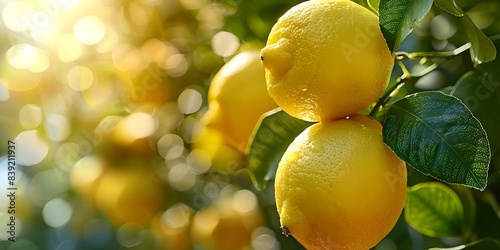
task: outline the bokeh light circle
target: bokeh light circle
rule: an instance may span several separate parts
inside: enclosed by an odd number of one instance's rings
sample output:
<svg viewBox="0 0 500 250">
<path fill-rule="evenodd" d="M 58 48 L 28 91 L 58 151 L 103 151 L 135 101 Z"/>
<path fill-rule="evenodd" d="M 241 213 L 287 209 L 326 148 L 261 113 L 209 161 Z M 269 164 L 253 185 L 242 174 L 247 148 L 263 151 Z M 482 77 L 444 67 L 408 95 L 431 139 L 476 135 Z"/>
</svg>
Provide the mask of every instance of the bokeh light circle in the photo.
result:
<svg viewBox="0 0 500 250">
<path fill-rule="evenodd" d="M 27 166 L 31 166 L 40 163 L 46 156 L 48 152 L 48 145 L 41 139 L 36 130 L 25 131 L 20 133 L 15 139 L 17 147 L 17 153 L 16 153 L 19 164 Z"/>
<path fill-rule="evenodd" d="M 93 16 L 85 16 L 76 22 L 73 28 L 73 33 L 77 40 L 83 44 L 88 45 L 93 45 L 98 43 L 104 38 L 106 31 L 105 25 L 100 18 Z"/>
<path fill-rule="evenodd" d="M 59 198 L 55 198 L 48 202 L 44 207 L 42 212 L 45 223 L 50 226 L 55 228 L 63 226 L 68 223 L 72 215 L 73 211 L 72 207 L 64 200 Z"/>
</svg>

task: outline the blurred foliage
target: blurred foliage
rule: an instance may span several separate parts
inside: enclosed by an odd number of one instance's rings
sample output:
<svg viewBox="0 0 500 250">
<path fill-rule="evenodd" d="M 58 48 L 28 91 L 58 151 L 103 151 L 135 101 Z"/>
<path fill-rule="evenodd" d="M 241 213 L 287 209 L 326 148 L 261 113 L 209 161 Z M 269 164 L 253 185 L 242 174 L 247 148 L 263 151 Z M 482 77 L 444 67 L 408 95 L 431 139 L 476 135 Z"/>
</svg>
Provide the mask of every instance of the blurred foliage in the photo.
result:
<svg viewBox="0 0 500 250">
<path fill-rule="evenodd" d="M 8 242 L 5 230 L 0 231 L 0 249 L 209 249 L 199 240 L 205 236 L 192 237 L 191 223 L 200 211 L 209 211 L 221 203 L 230 203 L 234 210 L 222 211 L 201 223 L 208 230 L 233 230 L 220 224 L 227 212 L 243 225 L 245 209 L 255 199 L 255 208 L 264 220 L 243 237 L 251 244 L 245 249 L 304 249 L 291 238 L 282 237 L 271 182 L 264 191 L 256 191 L 245 168 L 245 157 L 229 146 L 205 145 L 221 139 L 203 127 L 200 119 L 207 109 L 206 95 L 211 79 L 220 67 L 239 51 L 262 47 L 272 26 L 285 11 L 301 1 L 294 0 L 258 1 L 226 0 L 113 0 L 95 1 L 69 0 L 63 1 L 7 0 L 0 2 L 2 12 L 0 49 L 2 53 L 0 67 L 0 141 L 6 145 L 8 140 L 15 140 L 17 161 L 16 243 Z M 397 51 L 447 51 L 455 49 L 469 40 L 454 17 L 433 5 L 430 13 L 414 26 L 414 30 Z M 474 67 L 467 52 L 452 58 L 430 58 L 405 62 L 410 72 L 419 72 L 436 61 L 438 68 L 420 79 L 413 86 L 405 85 L 393 100 L 416 91 L 451 87 Z M 490 237 L 500 239 L 500 225 L 498 201 L 500 197 L 500 151 L 496 149 L 490 168 L 488 188 L 483 192 L 471 191 L 477 206 L 473 239 Z M 468 243 L 459 238 L 432 238 L 416 232 L 401 218 L 395 228 L 375 249 L 422 249 L 432 247 L 448 247 Z M 486 35 L 491 37 L 498 49 L 500 39 L 500 3 L 496 0 L 456 0 L 459 6 Z M 0 172 L 0 219 L 2 226 L 8 222 L 6 169 L 7 151 L 4 145 L 0 150 L 2 165 Z M 500 82 L 498 71 L 500 60 L 478 66 L 492 75 L 491 82 Z M 430 181 L 429 177 L 409 168 L 409 185 Z M 498 117 L 498 109 L 487 109 L 491 116 Z M 396 66 L 392 82 L 402 71 Z M 490 96 L 498 98 L 498 86 Z"/>
</svg>

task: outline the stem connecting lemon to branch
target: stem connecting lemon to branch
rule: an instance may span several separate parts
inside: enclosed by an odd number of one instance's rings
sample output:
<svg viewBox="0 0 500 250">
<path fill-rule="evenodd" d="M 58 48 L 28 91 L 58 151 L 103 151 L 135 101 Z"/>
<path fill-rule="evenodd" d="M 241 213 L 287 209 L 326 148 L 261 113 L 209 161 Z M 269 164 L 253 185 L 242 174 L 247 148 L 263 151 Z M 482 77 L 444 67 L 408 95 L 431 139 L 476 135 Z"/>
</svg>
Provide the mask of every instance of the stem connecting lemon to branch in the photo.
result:
<svg viewBox="0 0 500 250">
<path fill-rule="evenodd" d="M 410 73 L 410 72 L 405 65 L 402 60 L 408 59 L 409 60 L 422 60 L 422 58 L 425 62 L 428 58 L 437 57 L 441 57 L 450 58 L 458 55 L 471 48 L 471 43 L 466 43 L 458 48 L 451 51 L 427 52 L 414 52 L 410 53 L 402 51 L 395 53 L 395 61 L 404 73 L 396 79 L 396 83 L 388 88 L 388 89 L 378 100 L 368 115 L 376 119 L 376 114 L 378 113 L 379 109 L 387 105 L 391 98 L 396 95 L 400 88 L 407 84 L 413 85 L 421 78 L 434 70 L 438 67 L 438 63 L 434 63 L 430 65 L 423 70 L 417 73 Z"/>
</svg>

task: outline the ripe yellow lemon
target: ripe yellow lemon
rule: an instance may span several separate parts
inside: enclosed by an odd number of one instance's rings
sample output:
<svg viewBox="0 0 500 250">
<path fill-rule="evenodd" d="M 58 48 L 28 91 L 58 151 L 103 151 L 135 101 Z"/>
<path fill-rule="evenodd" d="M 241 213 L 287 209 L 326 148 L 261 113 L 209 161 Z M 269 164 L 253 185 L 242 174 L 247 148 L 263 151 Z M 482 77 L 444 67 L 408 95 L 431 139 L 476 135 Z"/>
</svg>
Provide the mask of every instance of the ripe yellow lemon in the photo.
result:
<svg viewBox="0 0 500 250">
<path fill-rule="evenodd" d="M 369 249 L 382 240 L 392 229 L 400 215 L 405 203 L 406 195 L 406 165 L 383 143 L 379 123 L 363 116 L 357 115 L 350 119 L 337 120 L 329 123 L 317 123 L 308 128 L 292 142 L 280 161 L 275 181 L 275 191 L 277 207 L 283 231 L 297 239 L 306 249 Z"/>
<path fill-rule="evenodd" d="M 194 241 L 209 250 L 234 250 L 249 249 L 251 245 L 252 233 L 255 229 L 263 225 L 263 220 L 261 212 L 258 205 L 257 198 L 250 190 L 239 190 L 230 197 L 224 197 L 220 198 L 206 208 L 197 212 L 192 223 L 192 235 Z"/>
<path fill-rule="evenodd" d="M 269 94 L 284 111 L 293 116 L 307 121 L 326 121 L 338 119 L 357 113 L 370 106 L 382 93 L 386 87 L 394 62 L 393 56 L 389 50 L 379 27 L 377 16 L 363 7 L 348 0 L 310 0 L 297 5 L 284 14 L 273 27 L 269 35 L 266 47 L 261 50 L 261 59 L 266 71 L 266 79 Z"/>
<path fill-rule="evenodd" d="M 246 148 L 247 143 L 255 125 L 262 114 L 278 106 L 269 95 L 266 90 L 265 73 L 260 61 L 260 51 L 254 50 L 240 53 L 226 63 L 214 77 L 209 88 L 208 95 L 209 108 L 203 119 L 208 126 L 220 131 L 228 140 L 233 146 L 243 152 Z"/>
</svg>

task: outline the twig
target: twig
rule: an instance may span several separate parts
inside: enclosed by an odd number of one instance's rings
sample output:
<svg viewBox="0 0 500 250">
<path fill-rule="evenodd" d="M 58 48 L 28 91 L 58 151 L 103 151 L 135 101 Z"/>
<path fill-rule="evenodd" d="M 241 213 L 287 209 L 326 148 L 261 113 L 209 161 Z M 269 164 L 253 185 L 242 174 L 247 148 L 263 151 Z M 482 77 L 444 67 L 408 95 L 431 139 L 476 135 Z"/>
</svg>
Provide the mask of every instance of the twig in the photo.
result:
<svg viewBox="0 0 500 250">
<path fill-rule="evenodd" d="M 403 72 L 402 76 L 397 78 L 396 83 L 381 97 L 379 99 L 368 115 L 374 118 L 378 112 L 381 107 L 387 104 L 392 97 L 397 94 L 398 90 L 402 87 L 407 83 L 411 83 L 413 84 L 419 79 L 429 73 L 433 70 L 437 68 L 438 64 L 433 64 L 421 71 L 415 74 L 411 74 L 404 64 L 397 61 Z"/>
<path fill-rule="evenodd" d="M 471 43 L 467 43 L 451 51 L 447 51 L 425 52 L 414 52 L 410 53 L 402 51 L 400 52 L 395 52 L 397 60 L 401 60 L 406 59 L 412 60 L 416 58 L 431 57 L 448 57 L 455 56 L 471 48 Z"/>
</svg>

